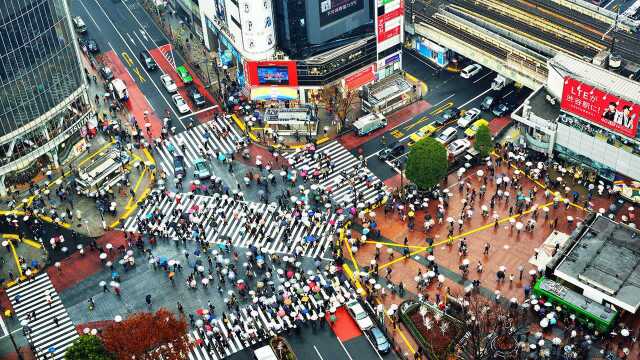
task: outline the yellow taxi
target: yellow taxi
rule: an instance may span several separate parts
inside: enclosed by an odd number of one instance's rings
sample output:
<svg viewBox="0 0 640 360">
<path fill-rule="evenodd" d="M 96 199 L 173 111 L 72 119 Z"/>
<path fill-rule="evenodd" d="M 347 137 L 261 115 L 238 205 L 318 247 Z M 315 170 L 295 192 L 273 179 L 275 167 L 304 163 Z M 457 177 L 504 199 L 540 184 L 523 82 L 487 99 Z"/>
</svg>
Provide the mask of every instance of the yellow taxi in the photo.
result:
<svg viewBox="0 0 640 360">
<path fill-rule="evenodd" d="M 483 125 L 488 126 L 489 124 L 488 120 L 483 119 L 479 119 L 474 122 L 470 127 L 465 130 L 465 135 L 470 138 L 474 137 L 477 132 L 479 127 Z"/>
<path fill-rule="evenodd" d="M 417 142 L 433 134 L 437 129 L 438 128 L 434 125 L 430 124 L 422 127 L 417 131 L 409 136 L 410 141 L 409 141 L 408 145 L 411 146 Z"/>
</svg>

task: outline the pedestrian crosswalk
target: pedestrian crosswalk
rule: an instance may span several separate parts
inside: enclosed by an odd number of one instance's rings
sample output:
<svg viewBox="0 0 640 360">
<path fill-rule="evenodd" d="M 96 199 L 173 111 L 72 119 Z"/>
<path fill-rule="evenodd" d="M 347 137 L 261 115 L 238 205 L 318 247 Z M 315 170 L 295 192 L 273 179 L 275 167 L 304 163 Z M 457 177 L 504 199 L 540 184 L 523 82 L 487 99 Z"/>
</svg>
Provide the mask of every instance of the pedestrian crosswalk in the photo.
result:
<svg viewBox="0 0 640 360">
<path fill-rule="evenodd" d="M 20 323 L 26 322 L 29 329 L 27 339 L 35 348 L 36 358 L 63 359 L 66 349 L 71 346 L 74 340 L 79 336 L 47 273 L 42 273 L 32 280 L 7 289 L 7 293 L 15 313 Z"/>
<path fill-rule="evenodd" d="M 341 282 L 336 278 L 331 281 L 320 275 L 314 275 L 312 282 L 296 281 L 285 281 L 281 290 L 299 289 L 291 292 L 291 303 L 287 306 L 277 299 L 281 296 L 274 294 L 263 302 L 241 307 L 239 312 L 235 314 L 233 312 L 228 315 L 228 323 L 219 318 L 212 321 L 210 329 L 200 329 L 192 330 L 188 335 L 189 339 L 195 344 L 188 356 L 189 360 L 216 360 L 224 358 L 289 329 L 297 327 L 302 322 L 313 322 L 317 325 L 322 322 L 327 312 L 345 304 L 348 300 L 355 297 L 353 289 L 347 281 Z M 319 284 L 315 292 L 307 285 L 315 283 Z"/>
<path fill-rule="evenodd" d="M 157 232 L 166 237 L 176 238 L 176 224 L 187 217 L 190 221 L 204 225 L 205 240 L 210 243 L 225 243 L 229 238 L 234 246 L 247 247 L 253 245 L 269 253 L 283 253 L 290 254 L 297 253 L 308 257 L 322 256 L 329 247 L 337 228 L 344 219 L 341 215 L 322 213 L 304 213 L 293 215 L 277 207 L 275 203 L 268 204 L 239 201 L 217 194 L 211 196 L 182 194 L 180 199 L 166 195 L 160 195 L 159 201 L 153 201 L 142 206 L 135 216 L 129 217 L 122 228 L 126 231 L 151 233 Z M 250 211 L 256 214 L 251 222 L 247 215 Z"/>
<path fill-rule="evenodd" d="M 236 142 L 240 141 L 243 137 L 229 121 L 230 120 L 220 117 L 212 120 L 206 123 L 196 126 L 191 129 L 177 134 L 168 138 L 166 143 L 157 147 L 155 154 L 159 155 L 158 161 L 160 169 L 171 176 L 174 172 L 173 156 L 177 154 L 184 155 L 186 166 L 191 168 L 195 159 L 200 157 L 200 149 L 205 149 L 205 142 L 208 142 L 210 149 L 216 150 L 226 154 L 233 153 L 236 149 Z M 173 155 L 169 149 L 173 148 Z"/>
<path fill-rule="evenodd" d="M 352 205 L 358 193 L 357 203 L 363 203 L 368 206 L 380 200 L 385 194 L 384 184 L 348 150 L 338 141 L 333 141 L 318 149 L 314 153 L 303 150 L 285 156 L 289 161 L 299 172 L 301 177 L 305 173 L 311 175 L 316 173 L 316 178 L 320 178 L 318 185 L 323 189 L 330 189 L 333 201 L 339 205 Z M 321 153 L 327 158 L 321 159 Z M 322 172 L 326 172 L 323 176 Z"/>
</svg>

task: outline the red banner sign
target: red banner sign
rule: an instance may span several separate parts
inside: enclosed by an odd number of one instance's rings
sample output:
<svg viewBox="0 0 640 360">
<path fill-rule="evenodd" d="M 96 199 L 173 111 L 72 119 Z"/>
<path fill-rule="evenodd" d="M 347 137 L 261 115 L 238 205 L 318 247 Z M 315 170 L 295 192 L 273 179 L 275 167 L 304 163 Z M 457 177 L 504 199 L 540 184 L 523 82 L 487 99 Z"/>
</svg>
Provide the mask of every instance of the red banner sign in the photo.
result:
<svg viewBox="0 0 640 360">
<path fill-rule="evenodd" d="M 565 77 L 561 105 L 563 110 L 581 117 L 589 121 L 623 135 L 632 138 L 636 137 L 638 125 L 638 119 L 640 116 L 640 106 L 636 104 L 623 100 L 613 95 L 594 87 L 590 86 L 570 77 Z"/>
</svg>

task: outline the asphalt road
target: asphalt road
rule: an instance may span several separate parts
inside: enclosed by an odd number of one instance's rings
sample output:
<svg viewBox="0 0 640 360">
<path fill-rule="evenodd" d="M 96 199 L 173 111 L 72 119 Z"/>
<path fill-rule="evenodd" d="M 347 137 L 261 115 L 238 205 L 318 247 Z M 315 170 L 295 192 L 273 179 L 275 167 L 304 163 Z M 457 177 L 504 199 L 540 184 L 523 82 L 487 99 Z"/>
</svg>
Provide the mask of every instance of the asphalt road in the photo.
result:
<svg viewBox="0 0 640 360">
<path fill-rule="evenodd" d="M 361 145 L 364 155 L 367 159 L 368 167 L 379 177 L 384 180 L 396 175 L 400 171 L 389 162 L 380 160 L 377 155 L 379 151 L 385 147 L 381 139 L 383 133 L 388 143 L 395 142 L 405 144 L 409 141 L 409 136 L 424 126 L 431 124 L 445 111 L 450 108 L 455 107 L 466 110 L 479 106 L 485 96 L 495 94 L 491 88 L 491 84 L 496 74 L 495 72 L 485 69 L 471 79 L 463 79 L 456 73 L 439 70 L 436 66 L 406 50 L 403 57 L 404 68 L 407 72 L 428 84 L 429 90 L 427 95 L 424 99 L 433 106 L 425 112 L 407 120 L 396 127 L 387 128 L 385 132 L 376 132 L 370 136 L 370 140 Z M 502 92 L 509 100 L 519 104 L 529 92 L 525 89 L 517 94 L 509 90 Z M 480 117 L 490 121 L 494 115 L 484 111 Z M 463 131 L 459 130 L 459 139 L 464 137 Z M 443 130 L 446 126 L 435 132 L 434 136 Z"/>
<path fill-rule="evenodd" d="M 140 60 L 139 53 L 143 50 L 149 50 L 157 48 L 170 42 L 167 38 L 144 10 L 141 4 L 134 0 L 70 0 L 70 7 L 72 15 L 82 17 L 88 28 L 87 33 L 82 37 L 96 40 L 103 53 L 112 50 L 127 70 L 153 109 L 159 117 L 163 117 L 168 108 L 177 132 L 183 131 L 190 115 L 180 116 L 172 102 L 170 94 L 165 90 L 160 81 L 160 77 L 163 73 L 160 68 L 152 72 L 147 71 Z M 176 67 L 186 62 L 178 52 L 173 51 Z"/>
</svg>

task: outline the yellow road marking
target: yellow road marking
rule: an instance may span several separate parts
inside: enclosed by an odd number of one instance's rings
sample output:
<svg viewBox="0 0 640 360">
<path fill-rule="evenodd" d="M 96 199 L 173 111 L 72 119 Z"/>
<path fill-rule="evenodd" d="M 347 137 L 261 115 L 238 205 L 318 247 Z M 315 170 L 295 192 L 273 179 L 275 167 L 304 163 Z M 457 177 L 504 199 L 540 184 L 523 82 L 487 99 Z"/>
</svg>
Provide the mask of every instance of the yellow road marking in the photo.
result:
<svg viewBox="0 0 640 360">
<path fill-rule="evenodd" d="M 38 249 L 42 249 L 42 245 L 40 243 L 33 240 L 27 239 L 23 239 L 25 240 L 22 240 L 25 244 Z"/>
<path fill-rule="evenodd" d="M 132 201 L 135 199 L 135 194 L 137 193 L 138 189 L 141 184 L 142 180 L 144 179 L 144 175 L 146 174 L 147 169 L 148 168 L 144 167 L 137 180 L 133 190 L 133 196 L 131 196 L 126 206 L 125 205 L 125 209 L 129 209 Z"/>
<path fill-rule="evenodd" d="M 6 239 L 10 239 L 19 240 L 19 236 L 16 234 L 2 234 L 1 237 Z"/>
<path fill-rule="evenodd" d="M 122 58 L 124 59 L 128 66 L 132 66 L 133 65 L 133 61 L 129 55 L 126 51 L 123 51 L 121 54 Z"/>
<path fill-rule="evenodd" d="M 454 106 L 454 102 L 449 102 L 441 106 L 437 109 L 430 113 L 432 115 L 437 115 Z"/>
<path fill-rule="evenodd" d="M 394 130 L 390 132 L 390 135 L 394 137 L 395 138 L 399 138 L 403 137 L 404 133 L 398 130 Z"/>
<path fill-rule="evenodd" d="M 145 82 L 146 80 L 142 74 L 141 73 L 138 67 L 134 67 L 133 70 L 133 71 L 137 76 L 139 78 L 140 82 Z"/>
<path fill-rule="evenodd" d="M 245 124 L 236 114 L 233 114 L 231 115 L 234 121 L 237 125 L 243 132 L 247 131 L 248 133 L 249 138 L 253 141 L 257 141 L 257 136 L 256 136 L 250 131 L 245 130 L 247 129 L 247 128 Z"/>
</svg>

